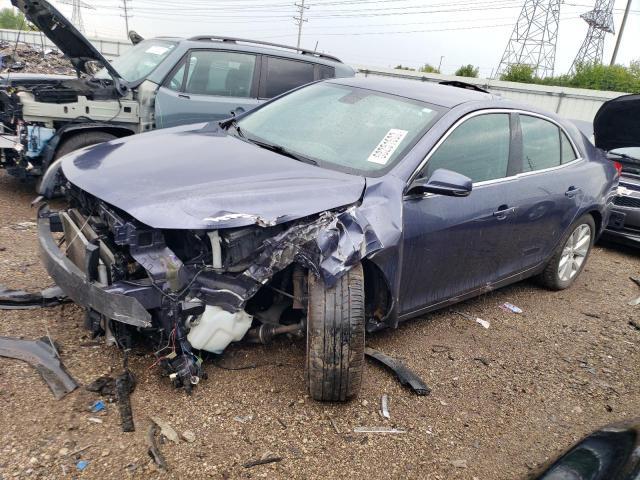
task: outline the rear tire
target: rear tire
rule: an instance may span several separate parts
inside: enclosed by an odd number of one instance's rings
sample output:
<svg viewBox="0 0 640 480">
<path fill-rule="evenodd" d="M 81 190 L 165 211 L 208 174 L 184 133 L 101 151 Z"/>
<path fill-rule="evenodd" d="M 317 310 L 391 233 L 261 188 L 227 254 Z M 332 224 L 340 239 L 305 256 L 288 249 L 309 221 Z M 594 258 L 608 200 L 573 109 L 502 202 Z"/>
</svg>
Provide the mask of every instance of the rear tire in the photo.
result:
<svg viewBox="0 0 640 480">
<path fill-rule="evenodd" d="M 538 278 L 540 284 L 552 290 L 562 290 L 571 286 L 583 270 L 594 243 L 596 228 L 592 215 L 586 214 L 573 223 L 567 232 L 553 256 L 549 261 Z"/>
<path fill-rule="evenodd" d="M 365 328 L 364 278 L 362 265 L 360 263 L 339 279 L 333 287 L 327 289 L 321 279 L 309 273 L 307 328 L 306 376 L 309 393 L 314 400 L 320 401 L 343 402 L 357 396 L 361 387 L 364 365 Z"/>
</svg>

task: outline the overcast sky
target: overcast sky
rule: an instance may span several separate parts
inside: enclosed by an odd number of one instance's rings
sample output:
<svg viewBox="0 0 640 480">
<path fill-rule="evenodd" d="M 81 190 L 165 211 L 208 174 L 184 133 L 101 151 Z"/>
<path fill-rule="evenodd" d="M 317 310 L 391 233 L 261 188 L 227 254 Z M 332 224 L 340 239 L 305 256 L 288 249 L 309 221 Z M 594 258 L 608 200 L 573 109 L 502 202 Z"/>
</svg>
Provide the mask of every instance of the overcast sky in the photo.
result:
<svg viewBox="0 0 640 480">
<path fill-rule="evenodd" d="M 305 17 L 308 21 L 303 24 L 302 47 L 314 48 L 317 42 L 319 50 L 336 55 L 349 64 L 392 67 L 399 63 L 413 67 L 428 63 L 438 66 L 442 55 L 442 73 L 453 73 L 460 65 L 470 63 L 480 67 L 480 76 L 488 76 L 497 66 L 522 7 L 524 0 L 427 0 L 305 0 Z M 189 1 L 155 0 L 127 0 L 130 16 L 129 27 L 144 36 L 213 34 L 251 38 L 295 45 L 297 38 L 297 27 L 293 18 L 298 13 L 293 0 L 193 0 Z M 567 0 L 561 8 L 556 60 L 556 74 L 565 73 L 569 68 L 586 34 L 588 25 L 578 16 L 594 7 L 591 0 Z M 111 38 L 125 38 L 125 27 L 122 8 L 125 0 L 84 0 L 84 5 L 92 5 L 94 9 L 82 8 L 82 15 L 87 35 Z M 617 61 L 627 65 L 632 59 L 640 59 L 640 0 L 633 0 Z M 615 28 L 619 29 L 626 0 L 616 0 L 614 14 Z M 615 41 L 614 35 L 606 35 L 604 62 L 609 62 Z M 71 19 L 73 6 L 54 0 L 53 4 Z M 10 6 L 9 0 L 0 0 L 1 4 Z M 63 0 L 69 4 L 74 0 Z"/>
</svg>

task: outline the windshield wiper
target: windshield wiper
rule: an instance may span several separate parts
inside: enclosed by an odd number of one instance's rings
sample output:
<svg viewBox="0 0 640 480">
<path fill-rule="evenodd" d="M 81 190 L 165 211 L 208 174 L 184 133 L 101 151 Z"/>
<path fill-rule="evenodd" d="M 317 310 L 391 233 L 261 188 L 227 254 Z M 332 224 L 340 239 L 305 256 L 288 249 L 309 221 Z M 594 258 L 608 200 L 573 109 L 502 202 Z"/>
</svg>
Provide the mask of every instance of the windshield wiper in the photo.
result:
<svg viewBox="0 0 640 480">
<path fill-rule="evenodd" d="M 237 118 L 233 117 L 229 119 L 221 122 L 219 122 L 220 128 L 221 127 L 228 130 L 230 128 L 228 127 L 233 127 L 238 135 L 239 137 L 246 138 L 237 122 Z"/>
<path fill-rule="evenodd" d="M 297 160 L 301 162 L 306 163 L 313 165 L 318 165 L 317 161 L 290 151 L 284 147 L 276 144 L 272 144 L 254 139 L 245 137 L 248 141 L 260 147 L 288 157 Z"/>
</svg>

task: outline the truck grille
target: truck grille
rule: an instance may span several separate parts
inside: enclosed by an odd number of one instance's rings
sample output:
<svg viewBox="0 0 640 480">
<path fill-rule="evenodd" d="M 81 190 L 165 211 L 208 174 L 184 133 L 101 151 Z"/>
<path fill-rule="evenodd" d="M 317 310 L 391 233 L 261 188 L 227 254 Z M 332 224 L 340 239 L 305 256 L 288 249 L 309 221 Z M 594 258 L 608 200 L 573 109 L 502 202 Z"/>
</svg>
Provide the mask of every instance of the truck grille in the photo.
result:
<svg viewBox="0 0 640 480">
<path fill-rule="evenodd" d="M 640 208 L 640 198 L 637 198 L 625 196 L 617 196 L 614 200 L 614 204 L 618 206 L 626 207 L 631 208 Z"/>
</svg>

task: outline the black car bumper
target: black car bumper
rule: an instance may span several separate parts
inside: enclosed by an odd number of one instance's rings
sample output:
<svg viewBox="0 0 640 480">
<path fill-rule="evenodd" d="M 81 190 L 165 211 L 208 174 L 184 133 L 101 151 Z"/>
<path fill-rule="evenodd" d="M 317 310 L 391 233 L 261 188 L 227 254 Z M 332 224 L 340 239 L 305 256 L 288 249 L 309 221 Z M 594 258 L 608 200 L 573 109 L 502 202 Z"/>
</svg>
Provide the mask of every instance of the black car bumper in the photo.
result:
<svg viewBox="0 0 640 480">
<path fill-rule="evenodd" d="M 607 227 L 603 235 L 604 239 L 614 241 L 636 247 L 640 247 L 640 200 L 638 200 L 638 208 L 616 206 L 612 209 Z"/>
<path fill-rule="evenodd" d="M 151 327 L 151 315 L 139 301 L 133 297 L 109 291 L 109 288 L 87 280 L 87 275 L 62 252 L 52 234 L 48 208 L 44 206 L 38 211 L 38 233 L 41 257 L 47 272 L 68 297 L 78 304 L 96 311 L 113 320 L 140 327 Z"/>
</svg>

